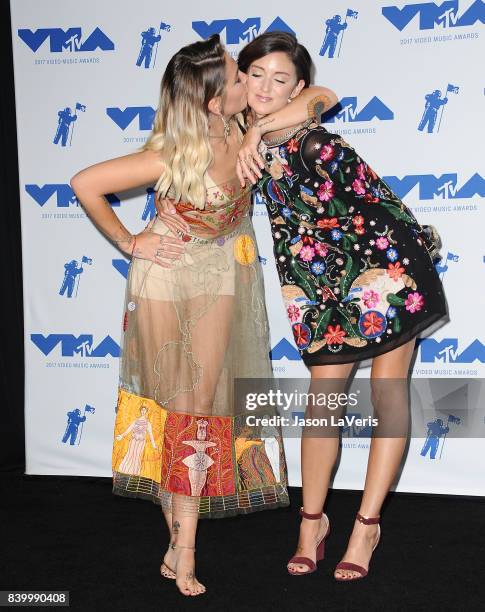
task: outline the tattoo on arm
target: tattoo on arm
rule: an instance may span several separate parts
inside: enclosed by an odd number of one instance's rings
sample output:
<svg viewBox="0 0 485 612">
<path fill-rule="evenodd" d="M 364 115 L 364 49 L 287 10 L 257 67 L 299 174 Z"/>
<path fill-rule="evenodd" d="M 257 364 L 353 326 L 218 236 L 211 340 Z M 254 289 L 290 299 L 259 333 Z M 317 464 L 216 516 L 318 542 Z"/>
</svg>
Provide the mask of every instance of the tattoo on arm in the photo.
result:
<svg viewBox="0 0 485 612">
<path fill-rule="evenodd" d="M 177 521 L 176 520 L 173 524 L 173 529 L 172 527 L 173 533 L 178 534 L 180 529 L 180 523 Z"/>
<path fill-rule="evenodd" d="M 263 118 L 259 120 L 258 120 L 254 123 L 254 127 L 260 128 L 264 127 L 269 124 L 273 122 L 274 122 L 274 118 L 268 119 Z"/>
<path fill-rule="evenodd" d="M 307 106 L 309 118 L 315 118 L 319 120 L 325 111 L 331 107 L 330 100 L 328 96 L 322 94 L 310 100 Z"/>
</svg>

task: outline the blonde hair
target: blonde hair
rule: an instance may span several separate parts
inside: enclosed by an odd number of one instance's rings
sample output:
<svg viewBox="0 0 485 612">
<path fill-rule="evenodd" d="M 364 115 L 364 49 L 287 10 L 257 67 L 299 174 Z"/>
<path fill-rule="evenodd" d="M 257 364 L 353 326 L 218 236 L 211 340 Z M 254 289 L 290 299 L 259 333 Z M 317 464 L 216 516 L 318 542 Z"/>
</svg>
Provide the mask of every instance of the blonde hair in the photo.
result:
<svg viewBox="0 0 485 612">
<path fill-rule="evenodd" d="M 155 117 L 152 132 L 142 149 L 158 151 L 165 170 L 157 182 L 155 188 L 160 198 L 169 197 L 177 202 L 185 201 L 200 209 L 204 208 L 206 200 L 205 174 L 213 160 L 212 150 L 209 143 L 208 104 L 211 99 L 218 96 L 223 96 L 226 78 L 225 65 L 225 51 L 217 34 L 204 41 L 200 41 L 184 47 L 173 56 L 168 64 L 162 79 L 159 104 Z"/>
</svg>

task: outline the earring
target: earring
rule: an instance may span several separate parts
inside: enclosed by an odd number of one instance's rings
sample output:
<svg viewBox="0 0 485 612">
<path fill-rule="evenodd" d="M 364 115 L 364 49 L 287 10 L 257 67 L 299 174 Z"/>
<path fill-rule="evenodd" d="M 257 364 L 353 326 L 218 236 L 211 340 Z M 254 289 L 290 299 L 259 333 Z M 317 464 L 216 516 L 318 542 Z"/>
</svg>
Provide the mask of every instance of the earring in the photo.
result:
<svg viewBox="0 0 485 612">
<path fill-rule="evenodd" d="M 290 96 L 287 100 L 287 103 L 291 103 L 292 102 L 292 98 Z"/>
<path fill-rule="evenodd" d="M 223 136 L 224 134 L 224 139 L 226 142 L 228 137 L 229 137 L 231 130 L 231 125 L 229 121 L 221 114 L 221 118 L 223 123 L 224 129 Z"/>
</svg>

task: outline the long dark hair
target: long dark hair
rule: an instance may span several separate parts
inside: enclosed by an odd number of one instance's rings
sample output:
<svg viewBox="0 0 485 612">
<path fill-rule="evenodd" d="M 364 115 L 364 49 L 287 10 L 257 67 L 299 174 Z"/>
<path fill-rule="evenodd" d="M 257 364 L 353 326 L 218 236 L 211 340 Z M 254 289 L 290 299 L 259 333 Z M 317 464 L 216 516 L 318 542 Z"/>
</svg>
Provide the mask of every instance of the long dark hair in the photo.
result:
<svg viewBox="0 0 485 612">
<path fill-rule="evenodd" d="M 267 32 L 255 38 L 243 48 L 239 54 L 238 61 L 239 68 L 242 72 L 246 73 L 253 62 L 273 52 L 281 52 L 285 53 L 295 66 L 298 81 L 303 80 L 305 83 L 305 88 L 309 86 L 312 80 L 313 64 L 308 50 L 301 44 L 300 44 L 295 36 L 289 33 L 280 31 L 274 31 L 272 32 Z"/>
</svg>

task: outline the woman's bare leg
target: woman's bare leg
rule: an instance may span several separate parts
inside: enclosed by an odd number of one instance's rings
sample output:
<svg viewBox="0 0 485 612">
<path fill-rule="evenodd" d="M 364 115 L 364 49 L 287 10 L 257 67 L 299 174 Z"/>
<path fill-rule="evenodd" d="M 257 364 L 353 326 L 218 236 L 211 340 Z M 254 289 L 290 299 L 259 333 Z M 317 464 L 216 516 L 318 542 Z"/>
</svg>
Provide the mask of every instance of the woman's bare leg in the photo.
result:
<svg viewBox="0 0 485 612">
<path fill-rule="evenodd" d="M 403 437 L 373 437 L 371 442 L 364 490 L 359 513 L 366 518 L 379 516 L 383 502 L 395 478 L 400 465 L 407 440 L 408 410 L 408 385 L 407 378 L 415 344 L 415 338 L 407 343 L 374 359 L 371 372 L 372 398 L 377 418 L 387 420 L 386 426 L 393 427 L 397 435 L 402 432 Z M 356 520 L 350 540 L 342 561 L 351 562 L 367 569 L 377 537 L 378 525 L 365 525 Z M 335 577 L 348 579 L 359 575 L 351 570 L 335 570 Z"/>
<path fill-rule="evenodd" d="M 314 430 L 307 428 L 303 433 L 301 443 L 301 462 L 303 494 L 303 507 L 306 513 L 316 514 L 322 511 L 326 498 L 332 472 L 338 452 L 339 444 L 339 439 L 335 428 L 329 427 L 326 435 L 323 426 Z M 323 393 L 343 393 L 354 364 L 325 365 L 311 367 L 311 383 L 309 391 L 316 394 Z M 316 542 L 322 538 L 328 527 L 324 518 L 320 521 L 306 519 L 302 517 L 300 529 L 300 533 L 296 556 L 302 556 L 315 560 Z M 290 562 L 287 567 L 293 571 L 306 573 L 309 568 L 305 565 Z M 320 417 L 324 414 L 313 406 L 309 406 L 306 416 Z"/>
<path fill-rule="evenodd" d="M 184 412 L 184 406 L 190 405 L 194 415 L 211 415 L 217 387 L 223 367 L 225 354 L 229 343 L 234 305 L 234 298 L 230 296 L 219 296 L 199 319 L 192 330 L 191 345 L 195 361 L 199 364 L 202 377 L 192 394 L 188 393 L 181 394 L 175 399 L 174 408 Z M 206 587 L 195 578 L 195 544 L 198 519 L 198 510 L 199 498 L 173 494 L 172 499 L 172 513 L 164 512 L 168 524 L 171 515 L 171 537 L 169 549 L 163 561 L 176 573 L 176 583 L 182 594 L 194 596 L 205 592 Z M 199 313 L 206 305 L 206 298 L 195 298 L 189 302 L 188 313 Z"/>
</svg>

